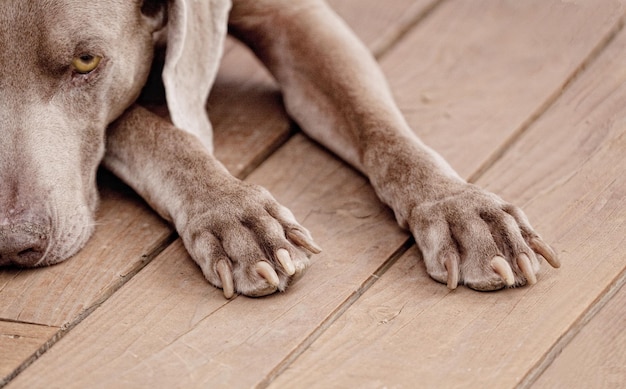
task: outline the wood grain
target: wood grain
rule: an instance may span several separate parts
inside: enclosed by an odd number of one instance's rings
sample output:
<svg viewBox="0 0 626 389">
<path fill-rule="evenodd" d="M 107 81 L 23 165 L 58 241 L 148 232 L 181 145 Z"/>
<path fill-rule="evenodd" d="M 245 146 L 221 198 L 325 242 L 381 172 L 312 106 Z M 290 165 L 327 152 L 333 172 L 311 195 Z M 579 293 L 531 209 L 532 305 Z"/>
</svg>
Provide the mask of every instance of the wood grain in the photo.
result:
<svg viewBox="0 0 626 389">
<path fill-rule="evenodd" d="M 626 32 L 622 32 L 598 59 L 571 86 L 551 109 L 479 180 L 479 184 L 502 193 L 510 200 L 524 205 L 531 219 L 548 240 L 555 243 L 564 262 L 560 270 L 550 269 L 545 263 L 539 275 L 539 283 L 533 286 L 494 293 L 479 293 L 463 288 L 450 292 L 435 287 L 425 278 L 417 251 L 409 253 L 387 273 L 271 386 L 277 388 L 287 385 L 301 387 L 413 387 L 416 381 L 425 387 L 509 387 L 532 384 L 532 379 L 553 356 L 552 349 L 571 329 L 580 327 L 583 316 L 613 285 L 622 283 L 626 267 L 622 250 L 626 235 L 626 210 L 622 205 L 626 189 L 624 155 L 626 148 L 626 129 L 623 112 L 626 101 L 626 75 L 622 61 L 626 48 Z M 621 370 L 612 370 L 623 383 L 626 378 Z"/>
<path fill-rule="evenodd" d="M 622 287 L 609 303 L 577 334 L 575 339 L 566 347 L 556 360 L 541 376 L 532 388 L 599 388 L 614 389 L 623 388 L 626 381 L 626 331 L 626 288 Z"/>
<path fill-rule="evenodd" d="M 228 40 L 229 49 L 223 59 L 218 75 L 207 104 L 209 115 L 214 128 L 214 137 L 215 155 L 233 174 L 240 177 L 245 176 L 267 157 L 290 136 L 292 125 L 285 112 L 278 87 L 269 74 L 249 50 L 233 39 Z"/>
<path fill-rule="evenodd" d="M 588 78 L 588 92 L 567 102 L 577 107 L 605 106 L 604 99 L 618 99 L 609 108 L 611 119 L 580 132 L 584 118 L 574 113 L 554 118 L 555 138 L 545 129 L 510 149 L 505 160 L 488 172 L 481 182 L 510 199 L 527 205 L 533 220 L 558 247 L 575 247 L 570 265 L 557 273 L 544 271 L 537 286 L 495 294 L 476 294 L 465 289 L 452 293 L 427 278 L 413 250 L 384 276 L 393 283 L 377 283 L 367 296 L 384 296 L 353 307 L 277 382 L 340 386 L 368 376 L 370 385 L 388 377 L 413 384 L 415 375 L 424 371 L 425 383 L 460 382 L 478 375 L 478 382 L 518 383 L 540 360 L 543 353 L 624 267 L 615 254 L 623 244 L 623 212 L 615 205 L 625 192 L 619 178 L 623 136 L 616 132 L 620 119 L 622 68 L 603 69 L 603 89 L 592 89 L 598 78 Z M 207 283 L 176 242 L 13 382 L 12 387 L 44 386 L 53 381 L 64 387 L 161 385 L 248 386 L 272 379 L 362 293 L 373 272 L 401 245 L 406 236 L 395 227 L 389 212 L 377 202 L 364 179 L 298 135 L 250 178 L 269 187 L 280 201 L 291 207 L 327 250 L 316 258 L 310 273 L 287 294 L 260 300 L 238 298 L 228 303 Z M 589 53 L 613 30 L 622 14 L 621 1 L 596 2 L 445 2 L 382 59 L 404 112 L 425 140 L 442 151 L 465 176 L 481 167 L 556 95 Z M 170 230 L 135 198 L 113 191 L 104 201 L 99 220 L 106 221 L 80 260 L 34 272 L 0 271 L 0 317 L 66 324 L 102 301 L 140 267 L 147 252 L 153 252 Z M 217 154 L 235 174 L 245 175 L 287 138 L 290 130 L 273 83 L 248 54 L 231 49 L 208 107 L 216 127 Z M 345 17 L 359 22 L 365 32 L 370 19 L 381 35 L 398 33 L 394 10 L 377 19 L 382 3 L 367 1 Z M 358 338 L 360 345 L 350 347 L 357 355 L 336 353 L 334 341 Z M 578 133 L 563 140 L 563 124 L 575 118 Z M 400 0 L 393 5 L 404 4 L 417 19 L 421 11 Z M 371 34 L 370 47 L 386 46 L 375 42 L 379 34 Z M 247 136 L 259 128 L 265 136 Z M 367 328 L 350 326 L 360 319 Z M 128 197 L 137 204 L 125 206 Z"/>
<path fill-rule="evenodd" d="M 469 177 L 498 156 L 500 148 L 513 140 L 518 131 L 543 110 L 546 103 L 553 101 L 581 64 L 618 24 L 623 12 L 623 1 L 552 1 L 536 0 L 522 1 L 445 1 L 380 61 L 389 80 L 400 107 L 411 125 L 425 142 L 443 155 L 463 177 Z"/>
<path fill-rule="evenodd" d="M 0 321 L 0 386 L 6 383 L 9 375 L 13 372 L 16 367 L 37 352 L 41 346 L 43 344 L 56 333 L 61 329 L 58 328 L 31 324 Z"/>
<path fill-rule="evenodd" d="M 389 210 L 380 204 L 365 179 L 302 136 L 296 136 L 249 177 L 251 182 L 261 183 L 292 209 L 298 219 L 308 226 L 325 251 L 313 258 L 313 264 L 304 278 L 290 288 L 290 292 L 261 299 L 237 298 L 227 303 L 221 294 L 207 283 L 178 243 L 170 247 L 14 381 L 15 387 L 35 387 L 44 382 L 54 382 L 63 387 L 131 387 L 140 385 L 174 387 L 204 386 L 221 387 L 249 387 L 262 381 L 295 350 L 350 298 L 361 293 L 362 285 L 407 238 L 397 227 Z"/>
<path fill-rule="evenodd" d="M 157 217 L 129 190 L 106 175 L 100 184 L 103 188 L 103 198 L 97 219 L 98 229 L 86 248 L 69 261 L 54 267 L 27 271 L 0 269 L 0 319 L 19 320 L 49 325 L 66 326 L 79 321 L 137 272 L 165 244 L 172 230 Z M 216 155 L 232 173 L 240 177 L 247 175 L 291 135 L 291 124 L 285 114 L 277 87 L 267 72 L 246 48 L 229 39 L 218 78 L 207 105 L 215 132 Z M 421 5 L 427 6 L 429 2 L 424 0 L 414 4 L 409 1 L 396 2 L 384 18 L 378 17 L 380 7 L 378 1 L 362 1 L 359 7 L 343 7 L 342 14 L 356 24 L 357 30 L 371 35 L 363 37 L 367 44 L 391 30 L 395 30 L 395 15 L 401 14 L 409 7 L 410 12 L 419 14 Z M 16 358 L 14 368 L 21 363 Z"/>
<path fill-rule="evenodd" d="M 80 252 L 69 260 L 54 266 L 36 269 L 12 270 L 4 269 L 0 271 L 0 319 L 25 322 L 60 327 L 67 326 L 75 320 L 84 312 L 94 307 L 123 283 L 127 277 L 140 269 L 149 257 L 150 253 L 165 242 L 172 230 L 136 196 L 108 176 L 104 175 L 104 180 L 109 181 L 109 185 L 116 185 L 118 190 L 112 190 L 105 187 L 102 192 L 102 202 L 97 215 L 97 229 L 94 235 Z"/>
<path fill-rule="evenodd" d="M 347 23 L 376 56 L 380 56 L 398 40 L 408 30 L 442 1 L 440 0 L 389 0 L 385 1 L 341 0 L 328 0 L 330 5 Z"/>
</svg>

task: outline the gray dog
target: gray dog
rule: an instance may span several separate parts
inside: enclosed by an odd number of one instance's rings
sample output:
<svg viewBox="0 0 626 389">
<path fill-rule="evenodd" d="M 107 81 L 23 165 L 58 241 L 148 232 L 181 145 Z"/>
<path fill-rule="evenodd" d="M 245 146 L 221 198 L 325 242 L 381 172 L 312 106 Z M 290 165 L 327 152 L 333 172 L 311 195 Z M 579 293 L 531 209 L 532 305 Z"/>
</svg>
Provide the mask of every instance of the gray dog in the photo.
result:
<svg viewBox="0 0 626 389">
<path fill-rule="evenodd" d="M 229 298 L 238 293 L 257 297 L 283 290 L 307 268 L 310 254 L 321 251 L 305 228 L 265 190 L 233 178 L 213 156 L 211 127 L 204 106 L 216 73 L 227 30 L 252 48 L 280 83 L 288 113 L 304 131 L 367 176 L 382 201 L 392 208 L 400 225 L 413 232 L 431 277 L 455 289 L 460 282 L 479 291 L 535 283 L 541 255 L 554 267 L 560 266 L 555 253 L 534 231 L 520 209 L 462 180 L 440 156 L 420 142 L 402 117 L 372 56 L 329 8 L 320 0 L 121 0 L 91 1 L 65 0 L 1 0 L 0 9 L 0 265 L 39 266 L 62 262 L 82 248 L 93 232 L 97 203 L 96 172 L 100 162 L 136 190 L 161 216 L 174 224 L 186 247 L 207 278 Z M 162 78 L 172 122 L 157 116 L 136 103 L 151 69 L 156 46 L 167 45 Z"/>
</svg>

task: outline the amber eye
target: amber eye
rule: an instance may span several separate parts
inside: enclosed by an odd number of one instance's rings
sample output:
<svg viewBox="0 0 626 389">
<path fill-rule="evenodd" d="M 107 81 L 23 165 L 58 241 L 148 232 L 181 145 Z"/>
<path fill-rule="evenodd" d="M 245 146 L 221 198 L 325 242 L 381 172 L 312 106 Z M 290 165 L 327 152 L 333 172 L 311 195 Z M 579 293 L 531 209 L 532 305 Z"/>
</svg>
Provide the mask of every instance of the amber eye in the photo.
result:
<svg viewBox="0 0 626 389">
<path fill-rule="evenodd" d="M 72 64 L 74 68 L 78 73 L 83 74 L 87 74 L 91 72 L 96 69 L 100 62 L 103 57 L 92 55 L 87 54 L 76 57 L 72 60 Z"/>
</svg>

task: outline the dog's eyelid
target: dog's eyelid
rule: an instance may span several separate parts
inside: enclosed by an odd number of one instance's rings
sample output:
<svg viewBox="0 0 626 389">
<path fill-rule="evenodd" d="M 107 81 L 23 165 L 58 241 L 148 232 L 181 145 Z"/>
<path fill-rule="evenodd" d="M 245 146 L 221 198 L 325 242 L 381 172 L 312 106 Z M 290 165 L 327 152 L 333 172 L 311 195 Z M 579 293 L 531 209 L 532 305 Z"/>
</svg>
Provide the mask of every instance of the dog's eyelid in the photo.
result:
<svg viewBox="0 0 626 389">
<path fill-rule="evenodd" d="M 98 38 L 85 38 L 74 42 L 73 49 L 71 51 L 71 55 L 73 58 L 85 56 L 99 56 L 103 58 L 106 45 Z"/>
</svg>

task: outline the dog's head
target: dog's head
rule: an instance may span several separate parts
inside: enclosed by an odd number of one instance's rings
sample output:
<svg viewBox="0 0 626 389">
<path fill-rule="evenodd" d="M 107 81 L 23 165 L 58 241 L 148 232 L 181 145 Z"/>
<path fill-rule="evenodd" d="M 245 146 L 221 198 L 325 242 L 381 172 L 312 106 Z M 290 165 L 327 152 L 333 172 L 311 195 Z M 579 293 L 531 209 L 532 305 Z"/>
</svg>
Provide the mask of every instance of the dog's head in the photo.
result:
<svg viewBox="0 0 626 389">
<path fill-rule="evenodd" d="M 204 104 L 217 67 L 219 52 L 214 46 L 223 40 L 228 1 L 160 0 L 117 0 L 88 2 L 77 0 L 1 0 L 0 5 L 0 265 L 36 266 L 55 263 L 70 257 L 84 245 L 93 231 L 95 210 L 98 202 L 96 170 L 104 154 L 106 128 L 134 102 L 143 88 L 151 67 L 156 34 L 166 35 L 168 46 L 163 78 L 172 120 L 180 127 L 196 133 L 209 129 Z"/>
</svg>

